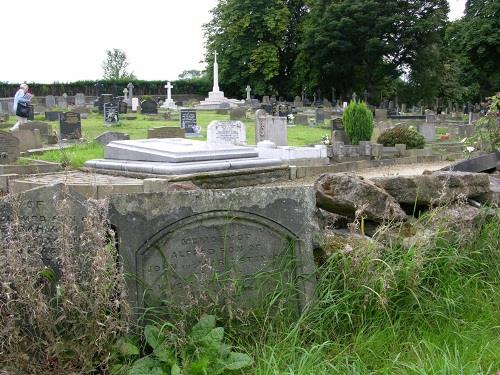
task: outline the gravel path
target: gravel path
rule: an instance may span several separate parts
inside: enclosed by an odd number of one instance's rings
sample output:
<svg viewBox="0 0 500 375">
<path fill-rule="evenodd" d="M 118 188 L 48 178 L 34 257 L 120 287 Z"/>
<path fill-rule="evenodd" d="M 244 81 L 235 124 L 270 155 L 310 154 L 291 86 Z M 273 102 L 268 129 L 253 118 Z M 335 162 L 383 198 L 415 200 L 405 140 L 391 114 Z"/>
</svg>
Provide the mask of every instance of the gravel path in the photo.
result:
<svg viewBox="0 0 500 375">
<path fill-rule="evenodd" d="M 382 167 L 371 168 L 352 172 L 366 178 L 403 175 L 405 176 L 414 175 L 421 175 L 425 170 L 432 171 L 441 169 L 450 165 L 452 162 L 432 162 L 432 163 L 397 165 Z M 286 186 L 312 186 L 316 180 L 318 176 L 314 177 L 311 177 L 295 180 L 273 183 L 269 185 Z"/>
</svg>

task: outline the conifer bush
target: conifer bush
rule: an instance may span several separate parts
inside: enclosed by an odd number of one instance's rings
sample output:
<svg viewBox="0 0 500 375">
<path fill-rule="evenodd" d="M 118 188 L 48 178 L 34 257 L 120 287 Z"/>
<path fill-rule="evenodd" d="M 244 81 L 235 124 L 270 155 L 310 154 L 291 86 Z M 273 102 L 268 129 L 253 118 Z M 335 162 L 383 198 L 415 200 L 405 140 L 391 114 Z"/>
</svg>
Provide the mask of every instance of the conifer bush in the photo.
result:
<svg viewBox="0 0 500 375">
<path fill-rule="evenodd" d="M 361 141 L 370 141 L 374 127 L 373 120 L 373 116 L 371 112 L 368 108 L 365 103 L 352 101 L 344 111 L 343 116 L 343 123 L 346 132 L 353 145 L 357 145 Z"/>
</svg>

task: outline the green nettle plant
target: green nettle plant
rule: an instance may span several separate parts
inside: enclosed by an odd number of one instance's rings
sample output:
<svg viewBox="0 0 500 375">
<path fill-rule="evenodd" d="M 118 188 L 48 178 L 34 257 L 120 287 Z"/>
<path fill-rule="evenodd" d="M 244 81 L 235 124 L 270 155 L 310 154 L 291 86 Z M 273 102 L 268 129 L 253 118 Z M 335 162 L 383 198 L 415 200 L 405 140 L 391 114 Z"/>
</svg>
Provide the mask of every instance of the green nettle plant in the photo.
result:
<svg viewBox="0 0 500 375">
<path fill-rule="evenodd" d="M 368 108 L 365 103 L 352 101 L 344 111 L 343 116 L 343 123 L 345 130 L 353 145 L 357 145 L 361 141 L 370 141 L 374 126 L 372 113 Z"/>
<path fill-rule="evenodd" d="M 205 315 L 193 327 L 187 338 L 180 338 L 175 334 L 173 325 L 167 323 L 162 326 L 154 325 L 146 325 L 143 332 L 146 343 L 146 352 L 151 353 L 140 358 L 140 351 L 138 346 L 130 340 L 122 339 L 116 344 L 113 356 L 116 364 L 111 368 L 111 374 L 118 375 L 201 375 L 209 374 L 213 375 L 222 374 L 247 367 L 253 365 L 253 359 L 247 354 L 233 351 L 231 346 L 223 342 L 224 336 L 224 327 L 216 327 L 216 318 L 212 315 Z M 176 350 L 181 342 L 181 348 Z"/>
</svg>

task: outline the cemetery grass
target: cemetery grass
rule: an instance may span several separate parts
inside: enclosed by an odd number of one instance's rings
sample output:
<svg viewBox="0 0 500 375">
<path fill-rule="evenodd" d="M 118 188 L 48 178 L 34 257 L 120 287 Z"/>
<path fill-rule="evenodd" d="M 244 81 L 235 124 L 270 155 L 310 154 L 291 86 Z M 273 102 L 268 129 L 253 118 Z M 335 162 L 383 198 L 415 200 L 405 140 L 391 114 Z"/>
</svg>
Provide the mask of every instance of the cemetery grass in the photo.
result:
<svg viewBox="0 0 500 375">
<path fill-rule="evenodd" d="M 481 229 L 467 236 L 461 233 L 450 233 L 445 222 L 432 236 L 430 242 L 416 244 L 407 250 L 397 240 L 385 248 L 376 247 L 366 241 L 349 240 L 349 247 L 331 240 L 323 241 L 322 246 L 330 255 L 324 259 L 318 271 L 317 296 L 298 319 L 296 312 L 289 310 L 285 301 L 289 296 L 289 285 L 267 299 L 261 308 L 248 315 L 233 309 L 232 314 L 223 308 L 217 314 L 219 326 L 223 326 L 230 342 L 238 351 L 248 353 L 254 360 L 254 365 L 239 372 L 226 372 L 253 375 L 405 374 L 493 374 L 500 369 L 500 329 L 498 315 L 500 308 L 500 221 L 498 217 L 484 221 Z M 205 306 L 178 314 L 174 320 L 187 330 L 206 312 Z M 184 342 L 181 334 L 176 340 Z"/>
<path fill-rule="evenodd" d="M 120 125 L 111 127 L 105 126 L 102 116 L 94 113 L 89 115 L 88 119 L 82 119 L 82 130 L 83 136 L 87 141 L 92 142 L 96 137 L 105 132 L 109 131 L 127 133 L 131 139 L 143 139 L 147 138 L 147 130 L 150 128 L 166 126 L 178 127 L 180 123 L 178 119 L 168 121 L 161 118 L 161 114 L 157 116 L 149 116 L 138 114 L 128 114 L 131 116 L 137 116 L 137 120 L 125 120 L 126 114 L 120 121 Z M 78 145 L 68 149 L 62 150 L 50 151 L 34 157 L 37 159 L 62 163 L 73 168 L 80 168 L 87 160 L 103 158 L 104 152 L 104 148 L 96 144 L 92 143 L 86 146 Z M 321 140 L 324 135 L 329 135 L 329 126 L 325 125 L 321 127 L 312 128 L 305 125 L 299 125 L 288 128 L 288 141 L 290 146 L 306 146 L 320 144 Z M 220 115 L 215 113 L 215 111 L 197 111 L 197 120 L 198 124 L 201 128 L 202 137 L 195 139 L 200 140 L 206 140 L 207 132 L 207 128 L 210 122 L 214 120 L 229 120 L 229 115 Z M 243 121 L 246 128 L 247 142 L 250 146 L 255 144 L 255 121 L 247 119 Z M 52 127 L 53 130 L 57 130 L 59 126 L 58 122 L 48 122 Z M 1 130 L 7 130 L 13 123 L 12 117 L 10 122 L 4 125 Z M 36 119 L 44 122 L 43 115 Z"/>
<path fill-rule="evenodd" d="M 234 332 L 234 339 L 256 359 L 255 370 L 247 373 L 262 375 L 278 374 L 492 374 L 500 370 L 500 323 L 498 316 L 500 309 L 500 222 L 497 215 L 495 220 L 485 223 L 482 230 L 465 239 L 459 233 L 450 241 L 444 231 L 435 235 L 432 242 L 426 245 L 416 245 L 407 250 L 397 245 L 377 250 L 365 244 L 342 249 L 336 244 L 326 245 L 337 247 L 320 269 L 318 280 L 318 300 L 309 306 L 297 323 L 270 314 L 257 325 L 256 332 Z"/>
</svg>

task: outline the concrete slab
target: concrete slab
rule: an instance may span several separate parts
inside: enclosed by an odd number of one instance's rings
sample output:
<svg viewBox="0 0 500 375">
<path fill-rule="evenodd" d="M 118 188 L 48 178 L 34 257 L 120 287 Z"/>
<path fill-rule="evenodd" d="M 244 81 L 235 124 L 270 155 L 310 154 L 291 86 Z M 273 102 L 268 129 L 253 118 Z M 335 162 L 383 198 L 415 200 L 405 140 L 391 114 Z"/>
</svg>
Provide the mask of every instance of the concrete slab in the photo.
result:
<svg viewBox="0 0 500 375">
<path fill-rule="evenodd" d="M 170 139 L 154 139 L 123 141 L 118 141 L 112 142 L 105 147 L 105 159 L 136 161 L 160 162 L 177 163 L 207 161 L 257 157 L 258 153 L 254 148 L 242 146 L 237 146 L 229 144 L 217 144 L 178 138 Z"/>
</svg>

